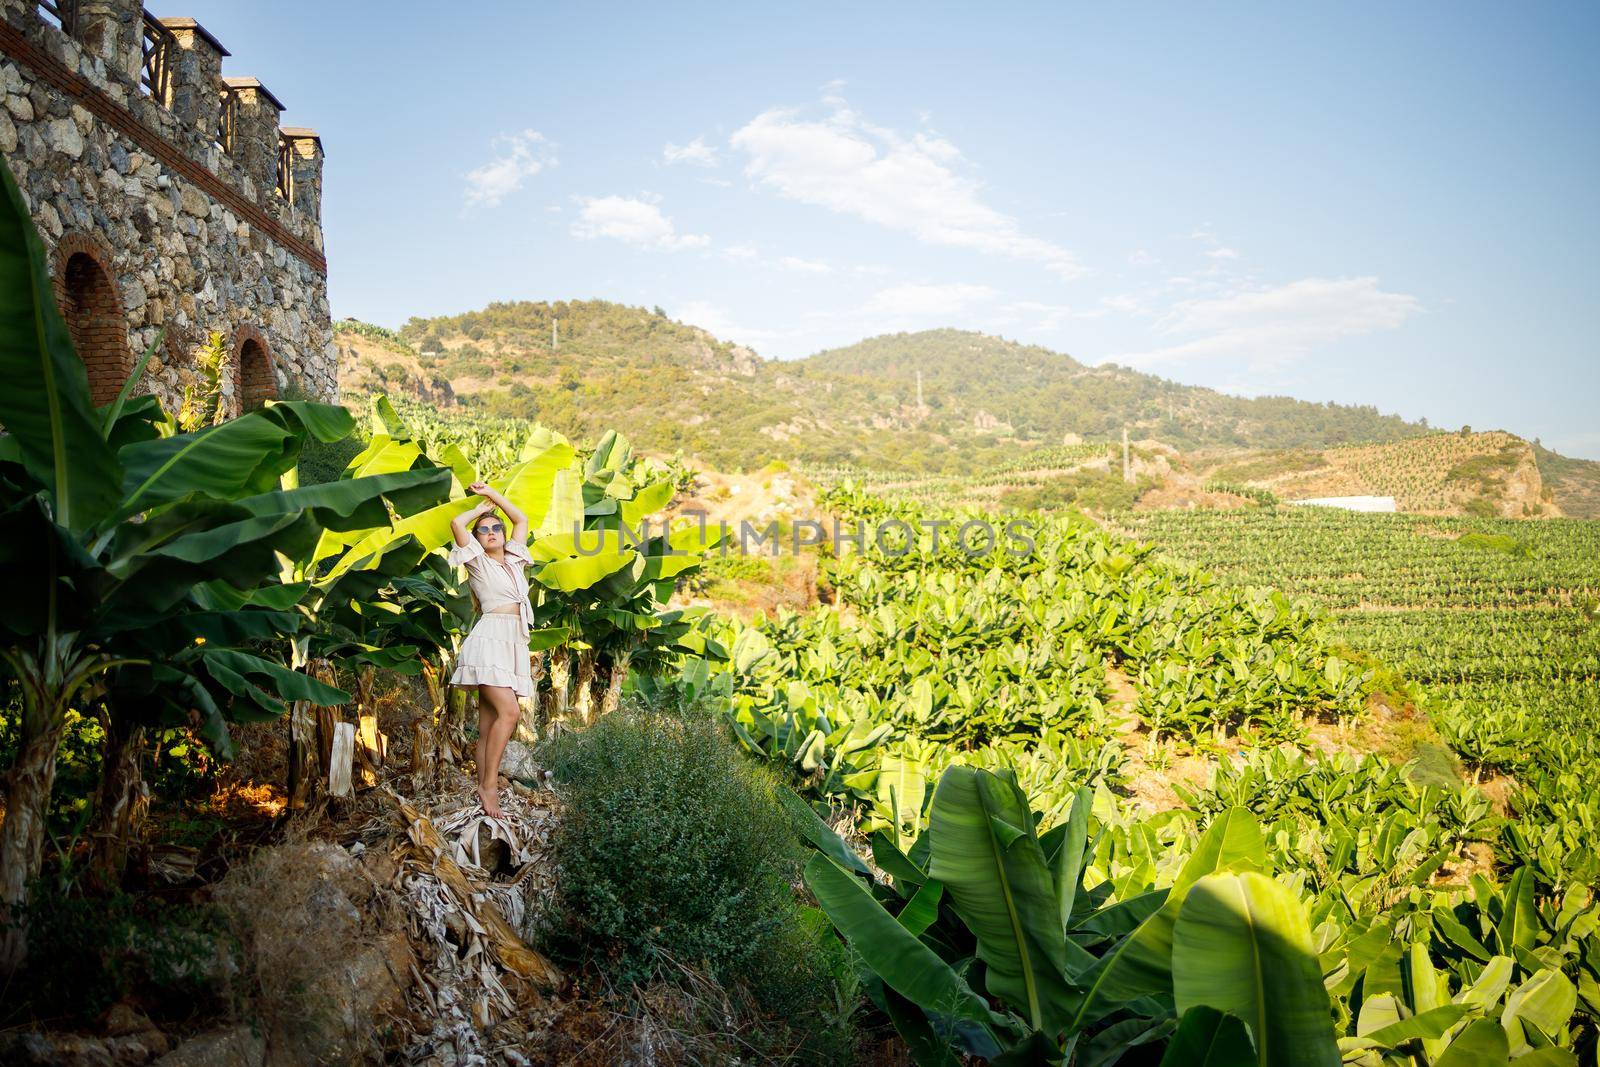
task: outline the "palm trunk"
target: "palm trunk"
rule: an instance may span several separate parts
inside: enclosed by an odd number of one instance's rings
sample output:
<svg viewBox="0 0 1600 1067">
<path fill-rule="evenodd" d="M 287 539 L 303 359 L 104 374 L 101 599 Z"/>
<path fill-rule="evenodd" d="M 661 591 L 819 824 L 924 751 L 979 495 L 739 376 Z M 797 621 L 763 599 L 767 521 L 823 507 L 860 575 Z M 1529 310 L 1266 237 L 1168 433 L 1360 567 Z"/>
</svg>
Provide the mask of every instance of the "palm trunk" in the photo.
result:
<svg viewBox="0 0 1600 1067">
<path fill-rule="evenodd" d="M 90 835 L 93 842 L 93 866 L 110 885 L 120 882 L 130 846 L 137 838 L 149 806 L 149 790 L 141 775 L 141 759 L 144 747 L 145 729 L 142 725 L 122 723 L 114 714 L 108 717 L 101 778 L 94 801 L 92 826 Z"/>
<path fill-rule="evenodd" d="M 575 700 L 573 710 L 579 721 L 586 727 L 593 723 L 595 705 L 593 687 L 596 669 L 596 654 L 594 649 L 588 648 L 579 652 L 575 676 Z"/>
<path fill-rule="evenodd" d="M 615 654 L 610 667 L 606 686 L 601 704 L 601 714 L 609 714 L 616 711 L 620 705 L 622 688 L 628 674 L 631 657 L 631 650 L 621 650 Z"/>
<path fill-rule="evenodd" d="M 18 916 L 6 914 L 26 907 L 28 886 L 40 873 L 48 807 L 56 770 L 56 757 L 65 721 L 55 720 L 44 730 L 29 736 L 29 715 L 24 713 L 22 746 L 6 778 L 4 822 L 0 822 L 0 920 L 11 918 L 12 922 L 0 927 L 0 976 L 15 973 L 26 957 L 26 931 Z"/>
</svg>

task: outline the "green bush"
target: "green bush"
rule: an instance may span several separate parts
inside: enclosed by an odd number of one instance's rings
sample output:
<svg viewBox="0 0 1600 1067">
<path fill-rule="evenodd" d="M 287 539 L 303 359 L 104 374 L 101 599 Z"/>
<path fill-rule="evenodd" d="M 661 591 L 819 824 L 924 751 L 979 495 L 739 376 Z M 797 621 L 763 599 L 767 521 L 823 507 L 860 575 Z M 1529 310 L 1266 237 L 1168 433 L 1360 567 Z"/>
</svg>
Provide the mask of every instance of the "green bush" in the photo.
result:
<svg viewBox="0 0 1600 1067">
<path fill-rule="evenodd" d="M 724 578 L 735 580 L 767 581 L 773 578 L 773 564 L 768 558 L 735 554 L 724 556 L 712 556 L 702 568 L 708 576 Z"/>
<path fill-rule="evenodd" d="M 802 856 L 793 830 L 776 797 L 778 786 L 766 769 L 744 758 L 711 715 L 693 709 L 671 712 L 632 708 L 609 715 L 584 732 L 565 735 L 547 746 L 541 757 L 561 785 L 566 810 L 554 846 L 560 891 L 541 925 L 551 954 L 596 970 L 616 991 L 657 980 L 681 981 L 686 968 L 730 988 L 745 988 L 771 1025 L 788 1034 L 778 1041 L 827 1060 L 848 1042 L 848 1027 L 838 1020 L 838 989 L 850 985 L 841 948 L 816 923 L 808 922 L 795 898 Z"/>
<path fill-rule="evenodd" d="M 1072 506 L 1101 512 L 1130 509 L 1146 492 L 1160 484 L 1159 479 L 1141 473 L 1133 484 L 1123 480 L 1119 471 L 1080 470 L 1054 478 L 1036 486 L 1007 488 L 1000 496 L 1000 507 L 1007 509 L 1032 510 L 1057 510 Z"/>
<path fill-rule="evenodd" d="M 329 443 L 323 442 L 309 434 L 302 448 L 299 461 L 300 483 L 304 485 L 321 484 L 338 480 L 350 461 L 368 445 L 368 439 L 359 424 L 357 430 L 342 440 Z M 315 399 L 297 382 L 291 379 L 281 390 L 281 399 L 302 401 Z"/>
<path fill-rule="evenodd" d="M 22 1020 L 63 1018 L 86 1024 L 119 1000 L 134 1000 L 157 1023 L 177 1023 L 231 1012 L 237 1005 L 240 948 L 220 912 L 213 907 L 167 904 L 154 895 L 137 897 L 118 892 L 109 896 L 65 895 L 58 886 L 42 885 L 31 895 L 26 915 L 30 952 L 24 967 L 10 985 L 0 1026 L 14 1025 Z"/>
<path fill-rule="evenodd" d="M 1503 553 L 1521 558 L 1528 558 L 1530 551 L 1526 543 L 1508 534 L 1492 534 L 1473 531 L 1461 535 L 1457 540 L 1461 545 L 1487 551 Z"/>
</svg>

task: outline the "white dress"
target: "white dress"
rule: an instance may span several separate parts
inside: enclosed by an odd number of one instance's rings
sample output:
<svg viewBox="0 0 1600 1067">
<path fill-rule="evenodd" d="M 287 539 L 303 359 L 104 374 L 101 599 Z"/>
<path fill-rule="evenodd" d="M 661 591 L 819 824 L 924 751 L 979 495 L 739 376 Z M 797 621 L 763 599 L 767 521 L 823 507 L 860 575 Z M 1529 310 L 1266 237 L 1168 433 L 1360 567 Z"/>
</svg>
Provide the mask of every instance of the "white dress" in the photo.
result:
<svg viewBox="0 0 1600 1067">
<path fill-rule="evenodd" d="M 519 697 L 531 698 L 534 694 L 528 642 L 532 624 L 532 611 L 525 568 L 533 563 L 525 543 L 507 539 L 502 561 L 493 560 L 474 539 L 470 544 L 452 546 L 447 562 L 466 565 L 469 585 L 478 602 L 481 615 L 459 649 L 449 685 L 471 687 L 486 684 L 514 689 Z M 492 611 L 511 602 L 520 606 L 517 613 Z"/>
</svg>

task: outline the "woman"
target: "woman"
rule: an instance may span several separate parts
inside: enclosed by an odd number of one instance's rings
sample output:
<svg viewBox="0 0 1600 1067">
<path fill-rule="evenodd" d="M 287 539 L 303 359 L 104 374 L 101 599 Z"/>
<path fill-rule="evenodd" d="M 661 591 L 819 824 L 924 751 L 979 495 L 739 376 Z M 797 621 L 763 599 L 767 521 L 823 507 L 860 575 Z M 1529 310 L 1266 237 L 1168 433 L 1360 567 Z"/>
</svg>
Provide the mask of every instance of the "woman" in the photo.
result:
<svg viewBox="0 0 1600 1067">
<path fill-rule="evenodd" d="M 498 802 L 498 774 L 504 751 L 519 719 L 518 698 L 534 696 L 528 641 L 533 618 L 525 569 L 532 563 L 526 544 L 529 523 L 525 514 L 484 482 L 471 484 L 470 491 L 485 498 L 478 506 L 451 519 L 455 546 L 447 557 L 451 564 L 466 564 L 470 591 L 481 615 L 460 648 L 449 684 L 479 691 L 479 733 L 475 751 L 479 794 L 485 813 L 493 818 L 502 815 Z M 512 525 L 509 535 L 495 508 L 503 512 Z"/>
</svg>

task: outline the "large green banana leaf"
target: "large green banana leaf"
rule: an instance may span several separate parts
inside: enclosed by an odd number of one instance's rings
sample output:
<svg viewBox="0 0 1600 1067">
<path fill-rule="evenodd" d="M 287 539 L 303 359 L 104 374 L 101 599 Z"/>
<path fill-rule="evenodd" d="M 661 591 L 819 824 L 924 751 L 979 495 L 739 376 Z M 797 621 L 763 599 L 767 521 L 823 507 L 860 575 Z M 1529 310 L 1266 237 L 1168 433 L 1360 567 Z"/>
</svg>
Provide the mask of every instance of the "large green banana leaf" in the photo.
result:
<svg viewBox="0 0 1600 1067">
<path fill-rule="evenodd" d="M 923 762 L 907 756 L 887 755 L 880 760 L 875 790 L 877 802 L 892 820 L 895 843 L 903 851 L 910 848 L 916 837 L 927 792 L 927 770 Z"/>
<path fill-rule="evenodd" d="M 120 473 L 117 459 L 106 441 L 91 396 L 86 369 L 72 347 L 67 328 L 58 311 L 41 243 L 8 164 L 0 162 L 0 288 L 10 295 L 0 303 L 0 424 L 15 443 L 18 457 L 31 476 L 51 493 L 54 522 L 76 532 L 91 528 L 117 507 Z"/>
<path fill-rule="evenodd" d="M 121 450 L 123 496 L 113 516 L 119 520 L 184 497 L 198 495 L 227 499 L 243 495 L 269 492 L 279 488 L 278 478 L 296 464 L 304 431 L 329 444 L 344 438 L 354 429 L 354 418 L 341 406 L 300 401 L 281 401 L 198 431 L 130 444 Z"/>
<path fill-rule="evenodd" d="M 1184 1014 L 1165 1051 L 1160 1067 L 1253 1067 L 1258 1061 L 1247 1029 L 1238 1018 L 1203 1005 L 1191 1009 Z"/>
<path fill-rule="evenodd" d="M 1480 1019 L 1468 1024 L 1455 1038 L 1434 1063 L 1434 1067 L 1505 1067 L 1510 1061 L 1510 1044 L 1507 1034 L 1497 1021 L 1489 1019 Z"/>
<path fill-rule="evenodd" d="M 633 528 L 637 528 L 641 521 L 661 510 L 670 502 L 674 494 L 674 485 L 670 479 L 642 487 L 631 498 L 619 501 L 619 516 L 622 522 Z"/>
<path fill-rule="evenodd" d="M 533 575 L 540 584 L 568 593 L 590 588 L 636 562 L 639 557 L 636 551 L 624 543 L 621 533 L 616 530 L 586 530 L 579 533 L 557 533 L 530 543 L 530 555 L 536 564 L 543 564 Z"/>
<path fill-rule="evenodd" d="M 859 880 L 826 855 L 817 852 L 807 863 L 804 877 L 824 912 L 871 970 L 890 987 L 927 1012 L 951 1018 L 968 1020 L 987 1026 L 994 1020 L 988 1007 L 955 970 L 888 913 Z"/>
<path fill-rule="evenodd" d="M 1204 1005 L 1238 1016 L 1250 1027 L 1260 1067 L 1338 1067 L 1341 1057 L 1332 1029 L 1330 1008 L 1304 908 L 1294 895 L 1263 874 L 1249 871 L 1213 874 L 1200 879 L 1187 891 L 1173 934 L 1171 982 L 1179 1013 Z"/>
<path fill-rule="evenodd" d="M 1540 931 L 1540 923 L 1534 902 L 1535 880 L 1533 869 L 1522 867 L 1513 873 L 1503 892 L 1503 911 L 1496 929 L 1500 953 L 1515 956 L 1517 949 L 1531 950 L 1537 942 Z"/>
<path fill-rule="evenodd" d="M 384 433 L 372 437 L 364 450 L 353 459 L 342 476 L 344 478 L 361 478 L 409 470 L 422 454 L 419 445 L 409 440 L 394 440 Z"/>
<path fill-rule="evenodd" d="M 1221 871 L 1259 871 L 1266 867 L 1265 845 L 1258 820 L 1246 809 L 1234 808 L 1217 815 L 1185 863 L 1161 907 L 1147 917 L 1078 979 L 1086 989 L 1076 1015 L 1076 1026 L 1092 1022 L 1116 1006 L 1146 995 L 1168 992 L 1171 988 L 1171 961 L 1174 927 L 1188 890 L 1203 877 Z"/>
<path fill-rule="evenodd" d="M 1008 771 L 1000 775 L 958 765 L 947 770 L 936 787 L 929 818 L 931 841 L 930 876 L 944 884 L 953 908 L 977 938 L 977 955 L 986 965 L 985 988 L 1029 1021 L 1032 1028 L 1053 1036 L 1066 1027 L 1071 990 L 1066 974 L 1066 950 L 1054 884 L 1037 837 L 1027 799 Z"/>
<path fill-rule="evenodd" d="M 550 467 L 548 485 L 542 480 L 543 468 L 539 470 L 541 480 L 528 486 L 525 491 L 531 497 L 538 497 L 544 504 L 537 514 L 530 512 L 530 538 L 573 534 L 583 529 L 585 509 L 582 491 L 582 479 L 572 463 L 575 454 L 568 445 L 555 444 L 530 462 L 536 462 L 547 457 L 565 457 L 561 464 Z M 518 498 L 512 497 L 513 501 L 523 506 Z"/>
<path fill-rule="evenodd" d="M 1088 818 L 1093 802 L 1093 789 L 1083 785 L 1075 795 L 1071 812 L 1065 825 L 1064 836 L 1058 851 L 1052 862 L 1052 874 L 1055 881 L 1058 919 L 1063 930 L 1069 927 L 1081 881 L 1084 853 L 1087 843 Z"/>
<path fill-rule="evenodd" d="M 393 525 L 375 530 L 351 544 L 330 571 L 330 576 L 336 576 L 353 567 L 372 567 L 385 546 L 410 535 L 429 552 L 443 547 L 454 540 L 450 521 L 469 507 L 468 500 L 451 500 L 403 518 Z M 569 469 L 576 455 L 569 444 L 559 443 L 550 446 L 531 459 L 518 464 L 503 478 L 489 483 L 527 514 L 531 529 L 535 529 L 560 508 L 568 506 L 556 499 L 555 485 L 561 470 Z M 325 538 L 315 551 L 337 554 L 339 546 L 337 538 Z M 577 513 L 581 517 L 581 500 Z"/>
<path fill-rule="evenodd" d="M 234 505 L 260 515 L 304 509 L 311 511 L 322 528 L 335 531 L 368 529 L 389 523 L 389 514 L 384 505 L 385 499 L 401 517 L 438 503 L 448 496 L 452 476 L 447 468 L 425 468 L 371 476 L 355 480 L 340 480 L 283 491 L 270 492 L 233 501 Z"/>
</svg>

